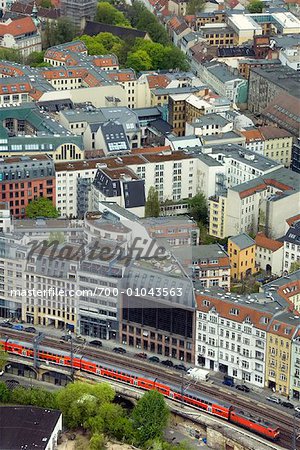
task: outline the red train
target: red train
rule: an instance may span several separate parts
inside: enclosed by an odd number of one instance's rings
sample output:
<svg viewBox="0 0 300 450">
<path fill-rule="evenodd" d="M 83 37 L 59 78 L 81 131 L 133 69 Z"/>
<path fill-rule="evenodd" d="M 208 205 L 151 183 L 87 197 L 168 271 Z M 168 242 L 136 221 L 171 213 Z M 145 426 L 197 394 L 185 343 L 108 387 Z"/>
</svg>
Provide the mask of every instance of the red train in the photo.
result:
<svg viewBox="0 0 300 450">
<path fill-rule="evenodd" d="M 140 373 L 126 370 L 115 367 L 108 364 L 89 360 L 80 355 L 75 354 L 73 360 L 72 368 L 108 378 L 112 379 L 135 386 L 142 389 L 149 390 L 155 389 L 167 397 L 186 404 L 233 423 L 273 441 L 279 439 L 280 435 L 280 431 L 278 427 L 246 412 L 239 410 L 233 406 L 203 395 L 199 391 L 187 390 L 182 394 L 180 387 L 157 379 L 146 378 Z M 44 361 L 63 366 L 71 367 L 71 359 L 70 354 L 61 350 L 54 349 L 42 346 L 38 352 L 38 359 Z M 29 343 L 0 339 L 0 343 L 3 344 L 5 351 L 27 358 L 34 358 L 33 346 Z"/>
</svg>

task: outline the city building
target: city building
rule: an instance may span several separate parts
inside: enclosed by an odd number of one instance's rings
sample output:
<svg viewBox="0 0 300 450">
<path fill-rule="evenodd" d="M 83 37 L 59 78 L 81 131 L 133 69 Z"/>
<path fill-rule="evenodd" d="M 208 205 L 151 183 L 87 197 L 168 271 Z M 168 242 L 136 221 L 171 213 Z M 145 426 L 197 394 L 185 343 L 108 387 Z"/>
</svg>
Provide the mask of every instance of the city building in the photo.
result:
<svg viewBox="0 0 300 450">
<path fill-rule="evenodd" d="M 248 297 L 238 296 L 229 293 L 217 292 L 207 289 L 204 293 L 201 288 L 196 291 L 197 308 L 196 331 L 196 352 L 195 365 L 229 375 L 242 382 L 258 387 L 264 387 L 265 381 L 265 357 L 267 336 L 267 325 L 274 313 L 274 305 L 269 306 L 267 301 L 262 297 L 260 301 L 253 297 L 250 302 Z"/>
<path fill-rule="evenodd" d="M 293 137 L 289 132 L 281 128 L 273 126 L 261 126 L 259 130 L 264 140 L 264 156 L 265 156 L 284 165 L 286 167 L 290 167 L 292 159 L 292 155 Z"/>
<path fill-rule="evenodd" d="M 217 61 L 210 61 L 212 62 L 203 63 L 199 68 L 199 73 L 197 74 L 203 83 L 207 85 L 218 94 L 227 98 L 237 105 L 245 104 L 247 102 L 248 88 L 248 81 L 240 75 L 236 75 L 232 73 L 226 64 L 223 64 Z"/>
<path fill-rule="evenodd" d="M 226 291 L 230 291 L 230 262 L 229 257 L 225 250 L 218 244 L 209 244 L 211 245 L 183 246 L 173 249 L 173 253 L 180 262 L 190 277 L 195 281 L 203 288 L 219 287 Z"/>
<path fill-rule="evenodd" d="M 24 58 L 28 57 L 32 52 L 38 52 L 42 50 L 42 46 L 41 37 L 40 33 L 36 26 L 32 17 L 27 16 L 15 19 L 14 20 L 10 19 L 0 23 L 0 46 L 4 48 L 11 49 L 19 50 L 21 54 Z"/>
<path fill-rule="evenodd" d="M 291 269 L 291 264 L 300 264 L 300 220 L 293 222 L 285 235 L 282 239 L 284 244 L 284 248 L 283 269 L 285 274 L 289 273 Z"/>
<path fill-rule="evenodd" d="M 295 216 L 299 213 L 300 191 L 300 183 L 299 174 L 285 168 L 280 168 L 264 175 L 228 188 L 226 196 L 224 194 L 220 197 L 221 201 L 214 196 L 210 201 L 210 206 L 216 210 L 217 214 L 209 214 L 209 229 L 216 231 L 211 235 L 221 237 L 215 234 L 223 228 L 223 232 L 222 236 L 230 236 L 242 233 L 251 232 L 255 234 L 259 231 L 263 231 L 268 238 L 277 239 L 283 236 L 286 232 L 285 224 L 286 219 Z M 214 227 L 212 221 L 213 216 L 215 220 Z"/>
<path fill-rule="evenodd" d="M 86 22 L 94 19 L 96 12 L 97 2 L 94 0 L 61 0 L 60 4 L 61 14 L 62 16 L 67 17 L 78 30 L 82 30 L 86 26 Z"/>
<path fill-rule="evenodd" d="M 0 138 L 2 143 L 0 149 L 0 155 L 2 158 L 14 156 L 27 155 L 50 155 L 55 161 L 78 160 L 83 159 L 84 154 L 82 140 L 82 136 L 76 136 L 69 132 L 46 113 L 41 111 L 32 103 L 18 104 L 11 108 L 0 107 Z"/>
<path fill-rule="evenodd" d="M 248 94 L 248 107 L 251 112 L 258 114 L 262 112 L 266 108 L 281 94 L 287 94 L 298 102 L 299 100 L 298 88 L 300 77 L 300 73 L 286 66 L 279 66 L 281 67 L 267 68 L 254 68 L 250 71 Z M 284 108 L 284 104 L 280 107 Z"/>
<path fill-rule="evenodd" d="M 62 422 L 62 413 L 57 410 L 51 410 L 34 406 L 7 406 L 1 405 L 0 412 L 2 418 L 0 428 L 0 447 L 7 450 L 12 450 L 18 448 L 28 448 L 32 447 L 43 450 L 53 450 L 57 447 L 59 436 L 63 429 Z"/>
<path fill-rule="evenodd" d="M 300 329 L 295 334 L 292 340 L 291 357 L 291 364 L 290 385 L 290 397 L 298 401 L 300 400 Z"/>
<path fill-rule="evenodd" d="M 268 325 L 267 336 L 266 369 L 265 375 L 266 373 L 265 385 L 274 391 L 286 397 L 290 395 L 290 386 L 291 372 L 295 370 L 291 366 L 292 340 L 299 326 L 299 317 L 295 318 L 289 311 L 278 314 L 273 318 Z"/>
<path fill-rule="evenodd" d="M 7 203 L 1 202 L 0 205 L 0 233 L 7 233 L 11 231 L 12 229 L 12 219 L 10 211 L 9 204 Z"/>
<path fill-rule="evenodd" d="M 17 218 L 24 218 L 26 213 L 26 208 L 31 201 L 43 197 L 49 199 L 55 207 L 56 197 L 56 191 L 55 170 L 53 161 L 49 156 L 43 155 L 26 156 L 6 158 L 0 161 L 1 197 L 1 201 L 7 203 L 12 217 Z"/>
<path fill-rule="evenodd" d="M 264 233 L 260 232 L 255 236 L 256 252 L 255 257 L 256 265 L 258 270 L 260 269 L 264 271 L 269 275 L 281 276 L 283 272 L 283 259 L 284 251 L 282 242 L 272 239 L 265 237 Z"/>
<path fill-rule="evenodd" d="M 296 172 L 299 173 L 300 173 L 300 139 L 298 139 L 297 143 L 294 143 L 292 149 L 292 160 L 291 169 Z"/>
<path fill-rule="evenodd" d="M 231 273 L 231 278 L 235 280 L 241 280 L 255 274 L 257 270 L 255 260 L 255 252 L 256 246 L 255 241 L 248 235 L 242 232 L 242 234 L 235 236 L 230 237 L 228 240 L 228 252 L 230 257 Z"/>
<path fill-rule="evenodd" d="M 85 160 L 69 162 L 59 162 L 55 164 L 56 190 L 56 207 L 59 212 L 61 217 L 68 218 L 72 218 L 77 217 L 82 219 L 86 211 L 92 210 L 91 199 L 91 187 L 98 169 L 96 165 L 101 164 L 101 159 L 92 159 L 90 160 Z"/>
<path fill-rule="evenodd" d="M 148 232 L 150 237 L 165 242 L 171 246 L 172 248 L 186 246 L 186 245 L 193 246 L 198 245 L 200 234 L 199 228 L 196 222 L 187 216 L 170 216 L 168 217 L 153 217 L 141 219 L 141 222 Z"/>
</svg>

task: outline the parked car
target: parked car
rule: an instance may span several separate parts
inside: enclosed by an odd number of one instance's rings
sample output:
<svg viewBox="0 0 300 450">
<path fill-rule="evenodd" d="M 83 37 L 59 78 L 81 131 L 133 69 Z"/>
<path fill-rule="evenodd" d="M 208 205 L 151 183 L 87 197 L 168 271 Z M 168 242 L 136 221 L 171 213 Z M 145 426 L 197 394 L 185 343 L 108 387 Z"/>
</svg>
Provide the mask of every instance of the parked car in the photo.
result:
<svg viewBox="0 0 300 450">
<path fill-rule="evenodd" d="M 165 361 L 161 361 L 161 365 L 162 364 L 168 367 L 173 367 L 173 362 L 170 360 L 163 360 Z"/>
<path fill-rule="evenodd" d="M 155 363 L 159 363 L 160 361 L 160 359 L 159 358 L 155 356 L 150 356 L 152 357 L 149 357 L 148 361 L 151 362 Z"/>
<path fill-rule="evenodd" d="M 182 364 L 177 364 L 179 365 L 174 365 L 174 369 L 186 372 L 187 370 L 187 368 Z"/>
<path fill-rule="evenodd" d="M 140 353 L 135 354 L 135 356 L 141 359 L 147 359 L 147 354 L 142 352 Z"/>
<path fill-rule="evenodd" d="M 236 385 L 236 389 L 241 390 L 239 391 L 248 392 L 246 393 L 250 392 L 250 388 L 248 386 L 244 385 Z"/>
<path fill-rule="evenodd" d="M 282 406 L 290 409 L 294 409 L 294 405 L 292 403 L 285 401 L 281 402 L 281 404 Z"/>
<path fill-rule="evenodd" d="M 15 330 L 22 331 L 24 330 L 24 326 L 21 324 L 16 324 L 12 326 L 12 329 Z"/>
<path fill-rule="evenodd" d="M 270 396 L 266 397 L 266 399 L 267 400 L 274 403 L 279 404 L 281 404 L 281 400 L 278 398 L 274 396 Z"/>
<path fill-rule="evenodd" d="M 234 385 L 234 378 L 231 376 L 225 375 L 223 379 L 223 384 L 228 386 L 233 387 Z"/>
<path fill-rule="evenodd" d="M 88 343 L 91 345 L 97 347 L 102 347 L 102 342 L 98 340 L 93 340 Z"/>
<path fill-rule="evenodd" d="M 120 347 L 115 347 L 113 350 L 115 353 L 124 354 L 126 353 L 126 350 L 124 348 Z"/>
<path fill-rule="evenodd" d="M 295 409 L 296 412 L 299 413 L 300 413 L 300 406 L 296 406 Z"/>
<path fill-rule="evenodd" d="M 60 340 L 66 342 L 70 341 L 72 338 L 72 336 L 68 334 L 69 335 L 65 335 L 61 336 Z"/>
<path fill-rule="evenodd" d="M 33 327 L 26 327 L 25 330 L 25 332 L 32 333 L 36 333 L 36 329 Z"/>
<path fill-rule="evenodd" d="M 0 325 L 1 327 L 8 328 L 12 328 L 13 326 L 13 324 L 8 321 L 4 321 L 6 322 L 2 322 Z"/>
</svg>

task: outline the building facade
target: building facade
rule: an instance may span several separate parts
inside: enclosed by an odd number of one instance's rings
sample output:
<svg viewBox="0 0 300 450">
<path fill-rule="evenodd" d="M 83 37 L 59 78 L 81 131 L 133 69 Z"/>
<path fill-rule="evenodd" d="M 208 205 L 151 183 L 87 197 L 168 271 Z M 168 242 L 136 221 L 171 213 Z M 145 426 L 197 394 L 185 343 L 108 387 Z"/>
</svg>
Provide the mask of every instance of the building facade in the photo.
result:
<svg viewBox="0 0 300 450">
<path fill-rule="evenodd" d="M 255 256 L 255 241 L 247 234 L 244 233 L 237 236 L 230 237 L 228 240 L 228 250 L 230 258 L 231 270 L 231 277 L 236 280 L 241 280 L 251 275 L 254 275 L 256 271 Z"/>
</svg>

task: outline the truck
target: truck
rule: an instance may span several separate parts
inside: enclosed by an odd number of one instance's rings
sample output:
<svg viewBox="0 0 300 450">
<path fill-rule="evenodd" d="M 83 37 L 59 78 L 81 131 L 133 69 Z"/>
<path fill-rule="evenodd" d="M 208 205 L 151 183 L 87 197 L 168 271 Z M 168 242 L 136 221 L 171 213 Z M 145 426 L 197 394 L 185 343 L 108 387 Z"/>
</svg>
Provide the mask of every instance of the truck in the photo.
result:
<svg viewBox="0 0 300 450">
<path fill-rule="evenodd" d="M 203 369 L 199 368 L 192 368 L 187 371 L 187 375 L 191 378 L 197 381 L 208 381 L 209 379 L 210 374 L 208 370 Z"/>
</svg>

